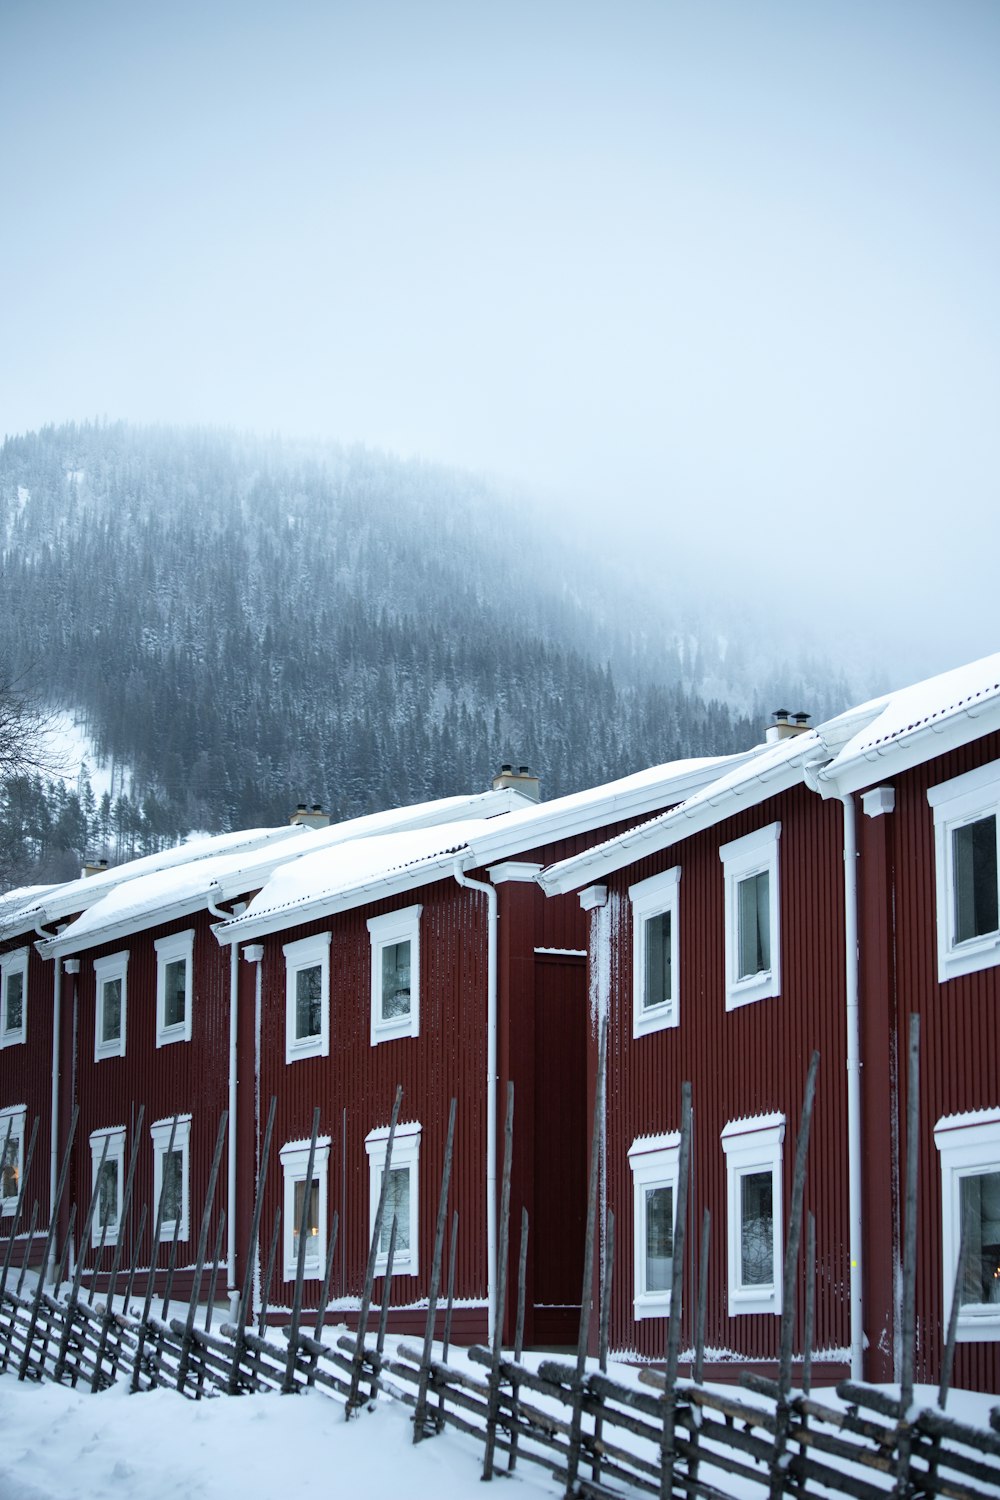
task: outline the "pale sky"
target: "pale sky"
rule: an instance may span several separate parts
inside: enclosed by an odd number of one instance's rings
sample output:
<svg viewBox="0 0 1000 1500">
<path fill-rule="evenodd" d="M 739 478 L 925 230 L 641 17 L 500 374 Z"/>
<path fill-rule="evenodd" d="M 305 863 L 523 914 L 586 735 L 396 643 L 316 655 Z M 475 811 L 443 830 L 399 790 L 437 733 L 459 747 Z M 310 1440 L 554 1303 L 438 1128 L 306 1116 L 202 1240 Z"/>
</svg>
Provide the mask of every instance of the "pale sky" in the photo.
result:
<svg viewBox="0 0 1000 1500">
<path fill-rule="evenodd" d="M 364 443 L 505 478 L 594 537 L 602 526 L 670 583 L 679 574 L 747 595 L 819 617 L 835 657 L 838 632 L 861 622 L 886 650 L 915 642 L 928 672 L 1000 647 L 995 585 L 1000 494 L 1000 2 L 993 0 L 292 0 L 174 0 L 168 4 L 0 0 L 0 432 L 91 416 L 216 425 Z"/>
</svg>

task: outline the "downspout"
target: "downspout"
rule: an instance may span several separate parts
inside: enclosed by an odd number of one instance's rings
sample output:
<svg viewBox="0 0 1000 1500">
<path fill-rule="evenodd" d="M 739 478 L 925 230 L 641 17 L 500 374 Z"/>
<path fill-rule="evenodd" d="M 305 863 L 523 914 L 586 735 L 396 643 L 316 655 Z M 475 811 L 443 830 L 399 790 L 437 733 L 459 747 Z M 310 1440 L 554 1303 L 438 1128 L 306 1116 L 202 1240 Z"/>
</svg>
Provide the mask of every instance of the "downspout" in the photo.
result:
<svg viewBox="0 0 1000 1500">
<path fill-rule="evenodd" d="M 58 956 L 54 962 L 52 1067 L 50 1139 L 50 1205 L 49 1216 L 51 1224 L 58 1180 L 59 1154 L 59 1063 L 60 1056 L 62 961 Z M 51 1253 L 55 1256 L 57 1235 L 53 1236 Z M 48 1268 L 43 1266 L 41 1275 L 43 1280 Z"/>
<path fill-rule="evenodd" d="M 497 1303 L 497 1205 L 496 1196 L 498 999 L 497 966 L 498 895 L 495 886 L 467 877 L 457 859 L 453 867 L 454 877 L 460 886 L 487 894 L 488 912 L 487 1023 L 486 1111 L 487 1135 L 486 1154 L 488 1325 L 488 1344 L 493 1345 Z"/>
<path fill-rule="evenodd" d="M 859 987 L 857 846 L 856 811 L 853 796 L 845 793 L 841 798 L 844 811 L 845 978 L 849 1191 L 850 1343 L 852 1380 L 861 1381 L 864 1375 L 863 1284 L 861 1267 L 863 1222 L 862 1199 L 862 1147 L 861 1066 Z"/>
<path fill-rule="evenodd" d="M 227 1164 L 228 1178 L 227 1205 L 227 1290 L 232 1306 L 237 1295 L 236 1280 L 237 1143 L 237 1095 L 238 1019 L 238 942 L 231 942 L 230 948 L 229 1043 Z M 207 909 L 213 916 L 228 921 L 235 914 L 219 908 L 210 896 Z"/>
</svg>

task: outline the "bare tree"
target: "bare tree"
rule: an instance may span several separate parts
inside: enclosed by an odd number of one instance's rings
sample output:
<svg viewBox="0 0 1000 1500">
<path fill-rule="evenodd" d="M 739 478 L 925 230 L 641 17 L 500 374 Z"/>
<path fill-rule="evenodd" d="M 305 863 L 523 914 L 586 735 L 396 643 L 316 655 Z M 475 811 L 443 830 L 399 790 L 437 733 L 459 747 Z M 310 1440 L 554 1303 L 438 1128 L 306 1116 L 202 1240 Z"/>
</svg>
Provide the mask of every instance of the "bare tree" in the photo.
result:
<svg viewBox="0 0 1000 1500">
<path fill-rule="evenodd" d="M 25 685 L 25 674 L 18 676 L 12 673 L 7 662 L 0 658 L 0 785 L 16 776 L 37 773 L 50 776 L 59 773 L 60 768 L 51 740 L 52 716 L 39 706 Z"/>
</svg>

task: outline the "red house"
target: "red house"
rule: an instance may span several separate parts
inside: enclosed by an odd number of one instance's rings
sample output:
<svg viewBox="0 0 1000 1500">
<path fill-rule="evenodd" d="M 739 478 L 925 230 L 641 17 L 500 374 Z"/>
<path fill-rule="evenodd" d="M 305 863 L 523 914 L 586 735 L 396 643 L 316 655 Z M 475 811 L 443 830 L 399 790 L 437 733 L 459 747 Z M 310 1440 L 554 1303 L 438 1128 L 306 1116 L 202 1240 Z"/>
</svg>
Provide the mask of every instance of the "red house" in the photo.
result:
<svg viewBox="0 0 1000 1500">
<path fill-rule="evenodd" d="M 989 1391 L 1000 1381 L 1000 1102 L 997 818 L 1000 807 L 1000 658 L 995 657 L 867 704 L 812 731 L 782 721 L 756 756 L 661 817 L 542 872 L 541 884 L 555 898 L 577 890 L 590 917 L 589 957 L 597 1003 L 591 1025 L 591 1066 L 596 1065 L 596 1016 L 607 1016 L 609 1035 L 603 1208 L 615 1213 L 618 1253 L 612 1303 L 612 1344 L 645 1358 L 662 1358 L 670 1312 L 681 1081 L 692 1082 L 694 1117 L 690 1232 L 712 1210 L 707 1342 L 720 1375 L 731 1362 L 774 1362 L 783 1300 L 794 1294 L 802 1329 L 802 1286 L 782 1287 L 782 1241 L 805 1074 L 814 1047 L 822 1054 L 805 1196 L 818 1226 L 815 1351 L 829 1371 L 886 1380 L 897 1373 L 902 1212 L 899 1202 L 906 1119 L 905 1056 L 910 1013 L 922 1015 L 917 1378 L 937 1379 L 963 1219 L 973 1252 L 961 1294 L 957 1382 Z"/>
</svg>

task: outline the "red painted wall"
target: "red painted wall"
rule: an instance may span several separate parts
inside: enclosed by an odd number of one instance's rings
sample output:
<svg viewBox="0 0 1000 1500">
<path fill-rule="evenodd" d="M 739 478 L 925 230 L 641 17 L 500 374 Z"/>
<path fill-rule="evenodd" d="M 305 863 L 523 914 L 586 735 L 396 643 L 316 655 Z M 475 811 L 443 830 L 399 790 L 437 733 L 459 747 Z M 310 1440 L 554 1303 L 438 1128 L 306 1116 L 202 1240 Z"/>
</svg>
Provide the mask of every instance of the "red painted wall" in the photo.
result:
<svg viewBox="0 0 1000 1500">
<path fill-rule="evenodd" d="M 26 1154 L 34 1121 L 38 1119 L 38 1133 L 12 1262 L 19 1269 L 24 1260 L 33 1204 L 38 1199 L 36 1230 L 30 1249 L 29 1263 L 34 1264 L 40 1257 L 49 1223 L 50 1199 L 51 1103 L 53 1012 L 53 966 L 41 960 L 34 948 L 35 933 L 26 933 L 1 944 L 0 950 L 5 954 L 27 946 L 29 950 L 28 978 L 25 1002 L 26 1040 L 0 1049 L 0 1107 L 26 1105 L 24 1150 Z M 8 1234 L 14 1217 L 0 1218 L 0 1260 L 6 1251 Z M 7 1126 L 0 1126 L 0 1143 Z"/>
</svg>

